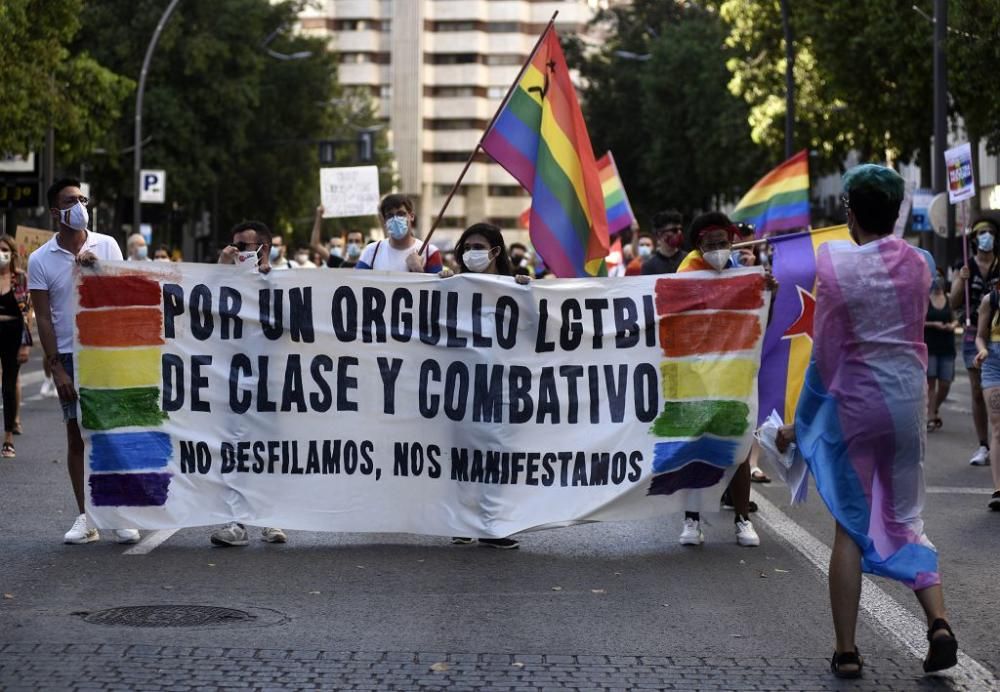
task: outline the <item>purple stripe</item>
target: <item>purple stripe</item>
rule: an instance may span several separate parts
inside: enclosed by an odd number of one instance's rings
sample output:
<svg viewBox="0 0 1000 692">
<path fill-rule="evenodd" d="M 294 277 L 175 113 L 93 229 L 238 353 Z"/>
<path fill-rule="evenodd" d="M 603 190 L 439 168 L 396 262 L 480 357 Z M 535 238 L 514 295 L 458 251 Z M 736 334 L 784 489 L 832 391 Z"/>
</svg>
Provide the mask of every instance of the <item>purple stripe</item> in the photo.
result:
<svg viewBox="0 0 1000 692">
<path fill-rule="evenodd" d="M 493 130 L 497 133 L 520 153 L 527 161 L 536 161 L 538 156 L 538 150 L 540 138 L 539 123 L 536 123 L 534 127 L 528 125 L 517 116 L 511 109 L 507 108 L 501 114 L 494 126 Z"/>
<path fill-rule="evenodd" d="M 528 160 L 509 142 L 495 129 L 484 138 L 482 148 L 488 154 L 500 165 L 505 169 L 527 190 L 531 190 L 535 175 L 535 164 L 533 160 Z"/>
<path fill-rule="evenodd" d="M 91 474 L 89 481 L 91 492 L 91 501 L 94 506 L 161 506 L 166 503 L 170 481 L 172 474 L 168 473 L 106 473 L 104 474 Z"/>
</svg>

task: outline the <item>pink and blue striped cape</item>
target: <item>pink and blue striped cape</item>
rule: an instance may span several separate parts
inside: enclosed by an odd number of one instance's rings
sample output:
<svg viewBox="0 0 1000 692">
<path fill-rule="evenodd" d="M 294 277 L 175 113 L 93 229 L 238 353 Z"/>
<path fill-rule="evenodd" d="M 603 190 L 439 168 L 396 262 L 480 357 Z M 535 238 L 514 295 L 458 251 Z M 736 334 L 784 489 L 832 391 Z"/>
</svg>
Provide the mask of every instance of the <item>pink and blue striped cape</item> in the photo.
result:
<svg viewBox="0 0 1000 692">
<path fill-rule="evenodd" d="M 924 499 L 923 461 L 926 441 L 926 347 L 922 337 L 933 264 L 929 255 L 892 236 L 859 247 L 840 240 L 823 245 L 817 255 L 817 282 L 813 352 L 796 412 L 796 431 L 799 448 L 815 478 L 818 491 L 835 518 L 862 550 L 862 568 L 865 572 L 896 579 L 917 590 L 939 583 L 937 551 L 924 533 L 921 515 Z"/>
</svg>

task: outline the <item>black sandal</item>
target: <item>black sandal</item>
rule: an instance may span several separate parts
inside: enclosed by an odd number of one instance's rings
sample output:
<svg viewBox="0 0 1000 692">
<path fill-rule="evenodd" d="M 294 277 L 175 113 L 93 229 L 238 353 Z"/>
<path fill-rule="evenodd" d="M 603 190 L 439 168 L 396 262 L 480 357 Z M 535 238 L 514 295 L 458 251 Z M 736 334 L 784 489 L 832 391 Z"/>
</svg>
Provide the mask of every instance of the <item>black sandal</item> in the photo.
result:
<svg viewBox="0 0 1000 692">
<path fill-rule="evenodd" d="M 864 662 L 856 647 L 853 652 L 838 653 L 835 651 L 831 660 L 830 668 L 835 677 L 843 679 L 854 679 L 861 678 L 863 669 Z M 841 670 L 842 665 L 848 665 L 857 666 L 856 670 Z"/>
<path fill-rule="evenodd" d="M 957 662 L 957 640 L 947 621 L 939 618 L 933 622 L 927 633 L 927 637 L 930 645 L 927 656 L 923 662 L 923 669 L 925 673 L 937 672 L 955 666 Z M 934 634 L 941 631 L 946 631 L 949 635 L 934 637 Z"/>
</svg>

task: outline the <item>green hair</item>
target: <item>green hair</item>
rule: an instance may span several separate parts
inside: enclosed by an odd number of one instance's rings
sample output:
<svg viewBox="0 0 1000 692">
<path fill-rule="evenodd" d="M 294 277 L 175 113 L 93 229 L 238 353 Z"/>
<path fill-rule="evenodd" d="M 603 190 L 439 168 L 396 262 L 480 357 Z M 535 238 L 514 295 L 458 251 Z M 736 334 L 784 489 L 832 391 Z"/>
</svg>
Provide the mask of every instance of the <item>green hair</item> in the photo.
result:
<svg viewBox="0 0 1000 692">
<path fill-rule="evenodd" d="M 874 164 L 863 164 L 852 168 L 843 175 L 842 182 L 848 205 L 863 229 L 877 235 L 884 235 L 892 232 L 904 194 L 904 180 L 898 173 L 890 168 Z"/>
</svg>

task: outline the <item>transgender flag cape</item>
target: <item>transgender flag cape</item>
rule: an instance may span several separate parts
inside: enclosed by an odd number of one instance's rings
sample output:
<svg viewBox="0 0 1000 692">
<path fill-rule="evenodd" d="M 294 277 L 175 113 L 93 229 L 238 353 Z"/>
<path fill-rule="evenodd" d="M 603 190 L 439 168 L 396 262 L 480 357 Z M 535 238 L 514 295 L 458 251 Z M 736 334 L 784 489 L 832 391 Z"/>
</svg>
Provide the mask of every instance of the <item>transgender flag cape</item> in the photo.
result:
<svg viewBox="0 0 1000 692">
<path fill-rule="evenodd" d="M 797 409 L 795 425 L 799 448 L 815 478 L 818 491 L 836 519 L 862 550 L 862 570 L 901 581 L 916 590 L 939 583 L 936 550 L 924 534 L 921 513 L 924 496 L 923 461 L 926 438 L 926 353 L 923 331 L 931 274 L 927 259 L 905 242 L 892 236 L 858 247 L 840 240 L 823 245 L 817 255 L 817 285 L 813 353 Z"/>
</svg>

